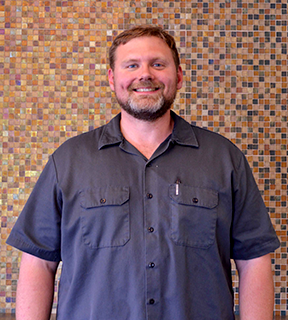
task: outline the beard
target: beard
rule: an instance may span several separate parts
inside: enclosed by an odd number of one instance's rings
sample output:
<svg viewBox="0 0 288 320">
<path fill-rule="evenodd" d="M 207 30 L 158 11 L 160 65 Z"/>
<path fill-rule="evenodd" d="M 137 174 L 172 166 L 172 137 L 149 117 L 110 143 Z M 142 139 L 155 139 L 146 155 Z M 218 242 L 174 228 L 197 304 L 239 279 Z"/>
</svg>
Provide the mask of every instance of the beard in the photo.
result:
<svg viewBox="0 0 288 320">
<path fill-rule="evenodd" d="M 128 87 L 129 96 L 127 100 L 122 99 L 117 96 L 117 92 L 115 92 L 117 100 L 121 108 L 125 111 L 130 115 L 137 119 L 149 122 L 153 122 L 164 115 L 171 107 L 176 97 L 177 92 L 176 85 L 174 90 L 171 90 L 171 93 L 165 97 L 162 93 L 160 96 L 160 94 L 155 97 L 148 95 L 143 95 L 139 97 L 135 97 L 132 91 L 138 87 L 151 87 L 163 89 L 164 85 L 157 86 L 149 81 L 145 81 L 138 84 L 136 88 L 132 85 Z"/>
</svg>

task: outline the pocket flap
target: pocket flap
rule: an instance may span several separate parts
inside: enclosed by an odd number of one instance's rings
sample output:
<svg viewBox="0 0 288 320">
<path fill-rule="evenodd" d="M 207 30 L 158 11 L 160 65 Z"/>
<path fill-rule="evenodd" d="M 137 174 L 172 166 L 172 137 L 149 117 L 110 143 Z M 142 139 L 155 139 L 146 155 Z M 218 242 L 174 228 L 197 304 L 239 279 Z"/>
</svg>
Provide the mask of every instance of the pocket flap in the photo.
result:
<svg viewBox="0 0 288 320">
<path fill-rule="evenodd" d="M 172 200 L 179 204 L 210 208 L 211 209 L 218 205 L 218 192 L 211 189 L 207 189 L 203 188 L 188 186 L 180 184 L 172 184 L 169 188 L 169 195 Z"/>
<path fill-rule="evenodd" d="M 80 195 L 82 198 L 80 202 L 81 207 L 87 209 L 95 207 L 106 206 L 121 205 L 125 203 L 125 202 L 129 200 L 129 187 L 117 187 L 107 186 L 109 187 L 104 187 L 89 189 L 80 192 Z"/>
</svg>

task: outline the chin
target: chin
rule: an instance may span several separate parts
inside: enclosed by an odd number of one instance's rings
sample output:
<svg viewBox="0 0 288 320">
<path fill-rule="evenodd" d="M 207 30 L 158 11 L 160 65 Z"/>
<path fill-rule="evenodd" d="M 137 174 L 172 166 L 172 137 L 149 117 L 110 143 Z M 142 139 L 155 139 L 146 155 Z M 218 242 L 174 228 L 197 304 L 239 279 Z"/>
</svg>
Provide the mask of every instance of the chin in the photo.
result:
<svg viewBox="0 0 288 320">
<path fill-rule="evenodd" d="M 150 122 L 153 122 L 165 115 L 167 111 L 171 109 L 171 104 L 165 104 L 158 108 L 151 108 L 147 107 L 143 108 L 132 108 L 128 105 L 121 106 L 123 110 L 124 110 L 130 115 L 139 120 Z"/>
</svg>

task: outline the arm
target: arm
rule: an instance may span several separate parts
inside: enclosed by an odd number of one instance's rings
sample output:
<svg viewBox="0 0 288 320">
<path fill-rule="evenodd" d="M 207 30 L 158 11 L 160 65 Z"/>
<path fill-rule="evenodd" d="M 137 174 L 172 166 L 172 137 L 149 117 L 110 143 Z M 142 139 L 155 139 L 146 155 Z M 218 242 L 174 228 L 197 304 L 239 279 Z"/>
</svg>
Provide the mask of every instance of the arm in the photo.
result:
<svg viewBox="0 0 288 320">
<path fill-rule="evenodd" d="M 274 296 L 274 289 L 273 278 L 271 268 L 271 261 L 270 254 L 257 258 L 249 260 L 235 260 L 239 275 L 239 286 L 240 314 L 241 320 L 273 320 Z"/>
<path fill-rule="evenodd" d="M 54 283 L 58 262 L 47 261 L 23 252 L 22 256 L 16 297 L 16 316 L 17 320 L 49 320 L 53 301 L 54 291 Z"/>
</svg>

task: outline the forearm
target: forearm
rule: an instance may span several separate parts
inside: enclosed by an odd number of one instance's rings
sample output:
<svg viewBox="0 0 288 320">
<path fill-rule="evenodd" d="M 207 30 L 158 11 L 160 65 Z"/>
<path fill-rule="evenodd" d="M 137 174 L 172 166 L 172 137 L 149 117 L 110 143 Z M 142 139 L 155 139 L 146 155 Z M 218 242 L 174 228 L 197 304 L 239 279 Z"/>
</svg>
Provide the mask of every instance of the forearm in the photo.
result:
<svg viewBox="0 0 288 320">
<path fill-rule="evenodd" d="M 16 303 L 16 320 L 50 320 L 51 309 L 53 301 L 54 291 L 54 280 L 57 267 L 57 263 L 45 261 L 35 257 L 23 253 L 22 258 L 17 288 Z"/>
<path fill-rule="evenodd" d="M 239 272 L 239 292 L 240 314 L 240 320 L 273 320 L 274 296 L 274 289 L 273 278 L 271 268 L 271 263 L 270 254 L 262 257 L 246 261 L 235 261 Z"/>
</svg>

